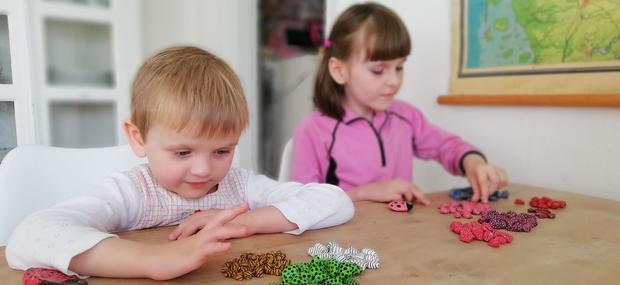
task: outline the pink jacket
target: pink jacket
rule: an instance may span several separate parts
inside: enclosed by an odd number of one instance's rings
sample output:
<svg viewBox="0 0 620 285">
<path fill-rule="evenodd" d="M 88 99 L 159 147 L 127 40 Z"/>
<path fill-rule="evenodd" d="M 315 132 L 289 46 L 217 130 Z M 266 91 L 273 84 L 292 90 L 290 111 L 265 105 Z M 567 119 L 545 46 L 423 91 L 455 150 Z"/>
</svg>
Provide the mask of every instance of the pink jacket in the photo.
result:
<svg viewBox="0 0 620 285">
<path fill-rule="evenodd" d="M 296 128 L 293 139 L 293 161 L 292 180 L 304 183 L 315 182 L 335 184 L 346 190 L 368 183 L 397 178 L 412 182 L 413 170 L 413 156 L 426 160 L 432 159 L 438 161 L 452 175 L 463 175 L 462 160 L 466 154 L 475 153 L 482 155 L 476 148 L 455 135 L 449 133 L 431 124 L 418 109 L 402 101 L 395 100 L 388 110 L 378 113 L 369 121 L 350 110 L 345 108 L 345 115 L 341 121 L 326 116 L 317 111 L 312 112 Z"/>
</svg>

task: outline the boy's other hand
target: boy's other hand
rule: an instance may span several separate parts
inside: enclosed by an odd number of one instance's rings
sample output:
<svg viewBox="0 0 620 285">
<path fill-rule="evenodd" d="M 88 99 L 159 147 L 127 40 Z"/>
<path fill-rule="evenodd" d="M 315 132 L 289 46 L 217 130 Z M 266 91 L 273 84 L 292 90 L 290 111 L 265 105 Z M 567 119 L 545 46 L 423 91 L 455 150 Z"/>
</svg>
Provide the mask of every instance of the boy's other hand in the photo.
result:
<svg viewBox="0 0 620 285">
<path fill-rule="evenodd" d="M 195 213 L 189 216 L 180 223 L 168 236 L 169 240 L 176 240 L 188 237 L 196 233 L 202 229 L 208 230 L 220 226 L 224 225 L 235 219 L 238 216 L 249 211 L 249 207 L 247 203 L 243 203 L 233 207 L 225 209 L 211 209 Z"/>
</svg>

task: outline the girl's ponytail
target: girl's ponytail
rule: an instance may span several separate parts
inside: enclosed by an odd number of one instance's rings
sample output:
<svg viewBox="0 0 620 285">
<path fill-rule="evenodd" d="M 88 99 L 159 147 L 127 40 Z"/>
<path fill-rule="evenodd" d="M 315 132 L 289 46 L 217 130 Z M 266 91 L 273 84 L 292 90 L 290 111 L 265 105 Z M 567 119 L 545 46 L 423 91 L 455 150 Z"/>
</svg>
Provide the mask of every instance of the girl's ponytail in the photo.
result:
<svg viewBox="0 0 620 285">
<path fill-rule="evenodd" d="M 344 98 L 344 87 L 333 80 L 329 72 L 329 60 L 332 56 L 333 47 L 325 47 L 316 77 L 314 89 L 313 103 L 322 113 L 337 120 L 341 119 L 344 114 L 344 110 L 342 106 L 342 102 Z"/>
</svg>

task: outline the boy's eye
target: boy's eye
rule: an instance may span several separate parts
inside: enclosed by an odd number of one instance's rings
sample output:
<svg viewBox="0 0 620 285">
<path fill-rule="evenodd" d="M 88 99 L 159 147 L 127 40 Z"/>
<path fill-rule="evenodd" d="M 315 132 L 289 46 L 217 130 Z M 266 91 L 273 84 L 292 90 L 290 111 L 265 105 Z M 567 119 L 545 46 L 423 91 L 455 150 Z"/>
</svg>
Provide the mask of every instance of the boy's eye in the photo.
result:
<svg viewBox="0 0 620 285">
<path fill-rule="evenodd" d="M 179 157 L 184 157 L 189 155 L 190 153 L 191 155 L 191 151 L 187 150 L 183 150 L 179 151 L 175 151 L 175 155 Z"/>
<path fill-rule="evenodd" d="M 229 151 L 231 150 L 226 149 L 219 149 L 221 150 L 216 150 L 216 155 L 223 156 L 221 155 L 225 155 L 231 152 Z"/>
</svg>

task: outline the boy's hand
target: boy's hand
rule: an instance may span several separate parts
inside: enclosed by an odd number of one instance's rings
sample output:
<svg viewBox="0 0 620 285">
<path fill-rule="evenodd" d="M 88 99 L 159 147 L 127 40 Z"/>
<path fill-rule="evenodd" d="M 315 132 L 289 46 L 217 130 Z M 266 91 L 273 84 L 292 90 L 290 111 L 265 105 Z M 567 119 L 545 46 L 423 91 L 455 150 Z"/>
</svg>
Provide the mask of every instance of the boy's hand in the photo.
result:
<svg viewBox="0 0 620 285">
<path fill-rule="evenodd" d="M 254 233 L 249 227 L 242 225 L 229 222 L 249 210 L 248 203 L 244 203 L 237 206 L 223 210 L 215 216 L 199 231 L 196 234 L 184 239 L 171 242 L 167 244 L 162 248 L 158 248 L 154 249 L 155 253 L 159 258 L 152 259 L 153 263 L 149 266 L 150 270 L 147 277 L 157 280 L 168 280 L 185 274 L 200 268 L 206 261 L 208 257 L 214 254 L 226 251 L 230 249 L 231 244 L 223 241 L 232 238 L 238 238 L 250 236 Z"/>
<path fill-rule="evenodd" d="M 226 209 L 211 209 L 195 213 L 186 218 L 169 234 L 168 239 L 171 240 L 177 240 L 187 238 L 202 229 L 208 230 L 215 227 L 223 225 L 249 210 L 247 203 L 243 203 L 234 207 Z M 241 209 L 245 209 L 241 213 L 237 214 Z M 230 218 L 232 214 L 234 217 Z M 222 223 L 223 221 L 227 222 Z"/>
<path fill-rule="evenodd" d="M 415 184 L 401 179 L 391 179 L 364 185 L 347 191 L 347 193 L 353 201 L 357 201 L 366 200 L 379 202 L 402 201 L 412 202 L 416 199 L 425 205 L 429 205 L 430 201 L 419 189 Z"/>
<path fill-rule="evenodd" d="M 220 209 L 210 209 L 208 210 L 202 211 L 192 214 L 184 219 L 169 235 L 168 238 L 170 240 L 176 240 L 185 238 L 190 236 L 194 234 L 204 227 L 218 214 L 224 210 Z"/>
<path fill-rule="evenodd" d="M 466 177 L 474 192 L 471 200 L 475 202 L 481 199 L 484 202 L 488 202 L 488 197 L 502 187 L 507 185 L 508 181 L 506 172 L 501 168 L 491 164 L 487 164 L 482 157 L 476 154 L 472 154 L 465 157 L 463 164 L 464 165 Z"/>
</svg>

